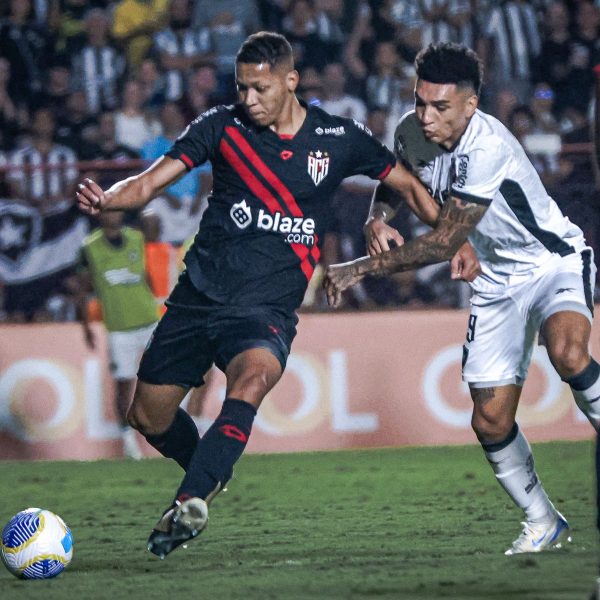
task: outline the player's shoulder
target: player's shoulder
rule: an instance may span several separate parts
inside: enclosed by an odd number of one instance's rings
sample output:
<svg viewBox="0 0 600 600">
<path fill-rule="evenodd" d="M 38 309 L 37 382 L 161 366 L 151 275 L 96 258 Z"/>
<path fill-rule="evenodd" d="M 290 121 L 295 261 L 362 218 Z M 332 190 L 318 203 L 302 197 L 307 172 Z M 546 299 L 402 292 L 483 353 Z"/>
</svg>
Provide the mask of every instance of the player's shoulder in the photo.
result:
<svg viewBox="0 0 600 600">
<path fill-rule="evenodd" d="M 429 140 L 425 137 L 414 110 L 406 113 L 400 118 L 395 130 L 394 137 L 394 150 L 397 156 L 404 164 L 413 168 L 418 168 L 433 161 L 437 157 L 443 154 L 444 150 L 437 144 Z"/>
<path fill-rule="evenodd" d="M 478 151 L 484 156 L 486 155 L 493 156 L 506 154 L 512 152 L 512 146 L 511 142 L 514 138 L 507 128 L 495 117 L 479 110 L 477 110 L 473 116 L 469 125 L 459 144 L 457 151 L 462 154 Z"/>
<path fill-rule="evenodd" d="M 209 121 L 212 122 L 224 121 L 228 120 L 235 109 L 236 105 L 216 105 L 195 117 L 191 123 L 191 125 L 197 125 L 201 123 Z"/>
<path fill-rule="evenodd" d="M 370 129 L 363 123 L 355 119 L 331 114 L 321 108 L 321 107 L 309 105 L 307 109 L 310 113 L 312 126 L 314 124 L 314 133 L 320 136 L 335 137 L 345 137 L 360 134 L 365 134 L 372 136 Z"/>
</svg>

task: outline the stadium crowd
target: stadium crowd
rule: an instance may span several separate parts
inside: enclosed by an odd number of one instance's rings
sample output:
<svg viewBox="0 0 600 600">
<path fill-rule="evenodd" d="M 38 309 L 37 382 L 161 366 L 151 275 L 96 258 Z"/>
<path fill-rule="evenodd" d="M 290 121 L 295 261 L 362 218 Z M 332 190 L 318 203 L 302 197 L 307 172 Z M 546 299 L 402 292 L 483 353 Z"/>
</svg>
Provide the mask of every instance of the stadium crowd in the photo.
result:
<svg viewBox="0 0 600 600">
<path fill-rule="evenodd" d="M 600 191 L 594 181 L 591 148 L 591 108 L 595 66 L 600 63 L 600 3 L 589 0 L 366 0 L 112 0 L 8 0 L 0 10 L 0 321 L 76 320 L 81 243 L 97 223 L 80 213 L 74 205 L 74 187 L 82 177 L 91 176 L 104 187 L 160 157 L 193 118 L 216 104 L 235 102 L 234 55 L 248 34 L 264 29 L 282 32 L 292 44 L 300 77 L 300 96 L 330 112 L 366 123 L 376 137 L 392 148 L 394 128 L 400 116 L 413 108 L 414 58 L 418 50 L 431 41 L 457 41 L 477 50 L 486 63 L 486 81 L 482 107 L 504 122 L 524 146 L 543 181 L 564 212 L 583 229 L 589 243 L 600 253 Z M 208 162 L 167 189 L 139 214 L 127 214 L 126 224 L 142 230 L 146 238 L 149 278 L 158 302 L 162 302 L 181 267 L 181 256 L 199 224 L 211 187 L 211 168 Z M 387 279 L 367 279 L 347 294 L 346 308 L 368 309 L 431 305 L 450 307 L 466 306 L 469 293 L 465 285 L 450 281 L 447 265 L 435 265 Z M 347 179 L 336 197 L 336 210 L 323 246 L 322 264 L 352 259 L 364 253 L 363 226 L 375 182 L 359 176 Z M 393 222 L 407 240 L 421 233 L 424 226 L 406 211 Z M 305 310 L 326 309 L 318 271 L 305 298 Z"/>
</svg>

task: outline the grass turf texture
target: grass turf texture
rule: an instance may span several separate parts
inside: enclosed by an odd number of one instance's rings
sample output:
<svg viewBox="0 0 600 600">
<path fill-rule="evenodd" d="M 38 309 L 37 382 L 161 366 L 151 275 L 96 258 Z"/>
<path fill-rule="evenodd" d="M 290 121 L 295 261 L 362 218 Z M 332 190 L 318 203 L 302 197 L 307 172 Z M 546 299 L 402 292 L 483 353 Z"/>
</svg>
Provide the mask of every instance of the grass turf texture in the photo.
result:
<svg viewBox="0 0 600 600">
<path fill-rule="evenodd" d="M 53 581 L 20 581 L 0 568 L 0 597 L 5 600 L 181 598 L 260 599 L 340 599 L 383 598 L 416 600 L 433 598 L 559 600 L 587 598 L 593 586 L 598 564 L 592 446 L 591 442 L 536 444 L 536 466 L 550 496 L 571 523 L 573 542 L 567 549 L 532 555 L 505 557 L 503 553 L 520 531 L 520 513 L 503 494 L 478 446 L 392 449 L 242 457 L 228 491 L 212 502 L 208 529 L 186 549 L 179 548 L 163 562 L 145 550 L 146 539 L 155 521 L 168 504 L 182 474 L 178 466 L 164 459 L 129 461 L 0 463 L 1 506 L 0 519 L 3 524 L 15 513 L 30 506 L 46 507 L 62 516 L 74 532 L 74 559 L 66 571 Z"/>
</svg>

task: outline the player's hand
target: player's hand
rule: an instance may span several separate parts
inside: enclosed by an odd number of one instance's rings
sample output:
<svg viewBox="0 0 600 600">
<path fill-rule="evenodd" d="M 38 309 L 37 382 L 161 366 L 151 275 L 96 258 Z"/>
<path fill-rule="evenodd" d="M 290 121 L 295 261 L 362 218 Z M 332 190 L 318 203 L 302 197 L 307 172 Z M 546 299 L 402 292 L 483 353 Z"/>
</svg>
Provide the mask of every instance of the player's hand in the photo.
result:
<svg viewBox="0 0 600 600">
<path fill-rule="evenodd" d="M 386 224 L 384 220 L 380 218 L 370 218 L 364 226 L 364 233 L 366 238 L 367 250 L 370 256 L 374 256 L 390 250 L 390 241 L 394 242 L 396 246 L 400 246 L 404 244 L 404 238 L 396 229 Z"/>
<path fill-rule="evenodd" d="M 359 282 L 364 276 L 356 272 L 355 261 L 350 262 L 330 265 L 327 269 L 323 284 L 327 296 L 328 304 L 333 307 L 339 306 L 341 302 L 341 295 L 343 291 Z"/>
<path fill-rule="evenodd" d="M 469 242 L 465 242 L 451 260 L 450 264 L 451 268 L 451 278 L 454 280 L 463 280 L 471 283 L 481 272 L 481 267 L 474 250 Z"/>
<path fill-rule="evenodd" d="M 105 197 L 103 189 L 90 178 L 85 178 L 82 182 L 77 185 L 76 198 L 79 209 L 83 212 L 90 215 L 95 216 L 101 212 L 105 205 Z"/>
</svg>

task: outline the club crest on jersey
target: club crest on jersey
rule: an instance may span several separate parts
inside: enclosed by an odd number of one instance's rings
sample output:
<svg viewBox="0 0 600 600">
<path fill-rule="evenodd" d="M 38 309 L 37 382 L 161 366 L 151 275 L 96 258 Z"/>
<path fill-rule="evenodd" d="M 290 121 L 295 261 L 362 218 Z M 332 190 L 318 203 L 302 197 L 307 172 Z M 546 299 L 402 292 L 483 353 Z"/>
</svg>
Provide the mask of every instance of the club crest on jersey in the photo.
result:
<svg viewBox="0 0 600 600">
<path fill-rule="evenodd" d="M 317 187 L 328 174 L 330 158 L 328 153 L 318 150 L 316 151 L 310 151 L 308 157 L 308 172 Z"/>
<path fill-rule="evenodd" d="M 230 210 L 230 215 L 233 220 L 237 226 L 241 229 L 243 229 L 250 225 L 252 221 L 252 215 L 250 207 L 246 203 L 245 199 L 238 203 L 233 204 Z"/>
</svg>

